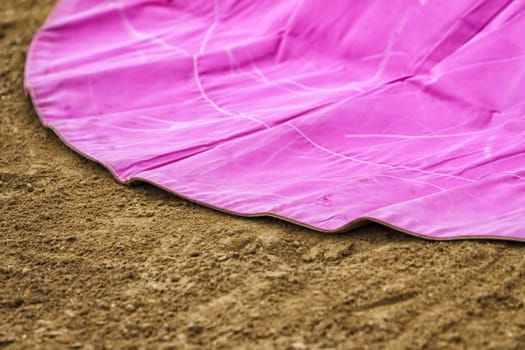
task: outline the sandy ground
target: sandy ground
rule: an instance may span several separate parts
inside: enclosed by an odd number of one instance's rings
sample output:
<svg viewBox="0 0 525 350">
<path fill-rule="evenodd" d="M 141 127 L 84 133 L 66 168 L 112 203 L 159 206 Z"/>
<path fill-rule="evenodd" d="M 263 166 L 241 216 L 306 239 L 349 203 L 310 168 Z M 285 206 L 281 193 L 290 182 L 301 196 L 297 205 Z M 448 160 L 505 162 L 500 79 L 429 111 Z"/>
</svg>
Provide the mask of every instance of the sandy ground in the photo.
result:
<svg viewBox="0 0 525 350">
<path fill-rule="evenodd" d="M 146 184 L 119 185 L 106 170 L 72 152 L 50 131 L 42 128 L 23 90 L 22 71 L 29 41 L 52 7 L 52 0 L 1 0 L 0 9 L 0 349 L 42 348 L 47 349 L 157 349 L 349 349 L 462 348 L 525 349 L 525 245 L 518 243 L 487 241 L 430 242 L 374 225 L 338 235 L 322 234 L 273 219 L 247 219 L 230 216 L 192 204 Z"/>
</svg>

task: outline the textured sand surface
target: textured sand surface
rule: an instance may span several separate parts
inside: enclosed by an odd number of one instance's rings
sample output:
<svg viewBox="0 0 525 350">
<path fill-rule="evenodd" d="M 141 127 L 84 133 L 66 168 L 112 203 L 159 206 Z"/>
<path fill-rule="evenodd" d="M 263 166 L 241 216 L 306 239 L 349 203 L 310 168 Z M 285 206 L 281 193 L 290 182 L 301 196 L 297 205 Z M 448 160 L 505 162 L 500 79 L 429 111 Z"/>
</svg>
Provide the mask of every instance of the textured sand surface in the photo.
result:
<svg viewBox="0 0 525 350">
<path fill-rule="evenodd" d="M 321 234 L 273 219 L 247 219 L 230 216 L 188 202 L 146 184 L 119 185 L 106 170 L 68 149 L 51 131 L 43 128 L 24 94 L 22 78 L 24 61 L 30 39 L 51 9 L 53 0 L 2 0 L 0 10 L 0 349 L 38 348 L 119 349 L 231 349 L 353 349 L 456 348 L 525 349 L 525 247 L 522 243 L 483 241 L 430 242 L 374 225 L 342 234 Z"/>
</svg>

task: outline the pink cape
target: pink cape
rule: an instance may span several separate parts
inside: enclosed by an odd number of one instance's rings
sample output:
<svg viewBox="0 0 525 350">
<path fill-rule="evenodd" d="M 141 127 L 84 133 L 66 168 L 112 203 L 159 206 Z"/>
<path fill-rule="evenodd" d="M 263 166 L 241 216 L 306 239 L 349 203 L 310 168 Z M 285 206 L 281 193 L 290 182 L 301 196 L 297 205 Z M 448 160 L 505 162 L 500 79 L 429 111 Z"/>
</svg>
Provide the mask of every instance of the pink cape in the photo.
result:
<svg viewBox="0 0 525 350">
<path fill-rule="evenodd" d="M 436 239 L 479 237 L 525 240 L 525 1 L 485 0 L 394 0 L 390 2 L 366 0 L 215 0 L 61 0 L 33 41 L 26 67 L 26 88 L 43 123 L 54 130 L 71 148 L 107 167 L 119 181 L 143 180 L 205 205 L 240 215 L 271 215 L 323 231 L 337 231 L 372 220 L 413 234 Z"/>
</svg>

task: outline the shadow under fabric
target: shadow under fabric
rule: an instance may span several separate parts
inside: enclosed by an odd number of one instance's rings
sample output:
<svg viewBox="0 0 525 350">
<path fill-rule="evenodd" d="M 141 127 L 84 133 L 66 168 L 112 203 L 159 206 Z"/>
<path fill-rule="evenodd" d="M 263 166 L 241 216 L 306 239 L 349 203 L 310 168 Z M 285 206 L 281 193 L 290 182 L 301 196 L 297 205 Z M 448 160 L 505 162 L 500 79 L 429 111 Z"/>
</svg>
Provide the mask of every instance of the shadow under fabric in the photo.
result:
<svg viewBox="0 0 525 350">
<path fill-rule="evenodd" d="M 26 63 L 25 86 L 44 125 L 53 129 L 69 147 L 107 167 L 119 181 L 143 180 L 206 206 L 241 215 L 270 215 L 323 231 L 338 231 L 372 220 L 412 234 L 437 239 L 476 237 L 525 240 L 525 0 L 391 1 L 337 0 L 326 2 L 315 0 L 193 0 L 61 0 L 34 39 Z"/>
</svg>

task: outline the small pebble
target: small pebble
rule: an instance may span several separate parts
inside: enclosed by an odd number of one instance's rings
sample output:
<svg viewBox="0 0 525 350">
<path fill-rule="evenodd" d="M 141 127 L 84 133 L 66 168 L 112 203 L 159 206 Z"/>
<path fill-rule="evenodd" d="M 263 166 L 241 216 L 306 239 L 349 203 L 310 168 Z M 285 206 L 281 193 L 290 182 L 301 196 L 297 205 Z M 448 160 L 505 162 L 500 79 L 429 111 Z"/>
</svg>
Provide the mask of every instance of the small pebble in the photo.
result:
<svg viewBox="0 0 525 350">
<path fill-rule="evenodd" d="M 189 256 L 192 257 L 197 257 L 201 255 L 201 252 L 199 251 L 194 251 L 190 252 Z"/>
<path fill-rule="evenodd" d="M 461 336 L 460 336 L 456 334 L 449 336 L 449 341 L 455 343 L 460 343 L 462 340 Z"/>
<path fill-rule="evenodd" d="M 153 290 L 157 292 L 162 292 L 166 289 L 164 285 L 158 282 L 151 282 L 150 285 Z"/>
<path fill-rule="evenodd" d="M 174 275 L 170 275 L 172 276 L 168 278 L 172 281 L 170 282 L 173 283 L 179 281 L 181 278 L 181 276 L 177 274 L 172 274 Z"/>
<path fill-rule="evenodd" d="M 34 191 L 34 188 L 32 184 L 28 183 L 27 185 L 26 183 L 26 190 L 30 193 Z"/>
<path fill-rule="evenodd" d="M 202 326 L 194 323 L 189 323 L 187 327 L 188 332 L 194 335 L 202 333 L 202 332 L 204 329 Z"/>
</svg>

